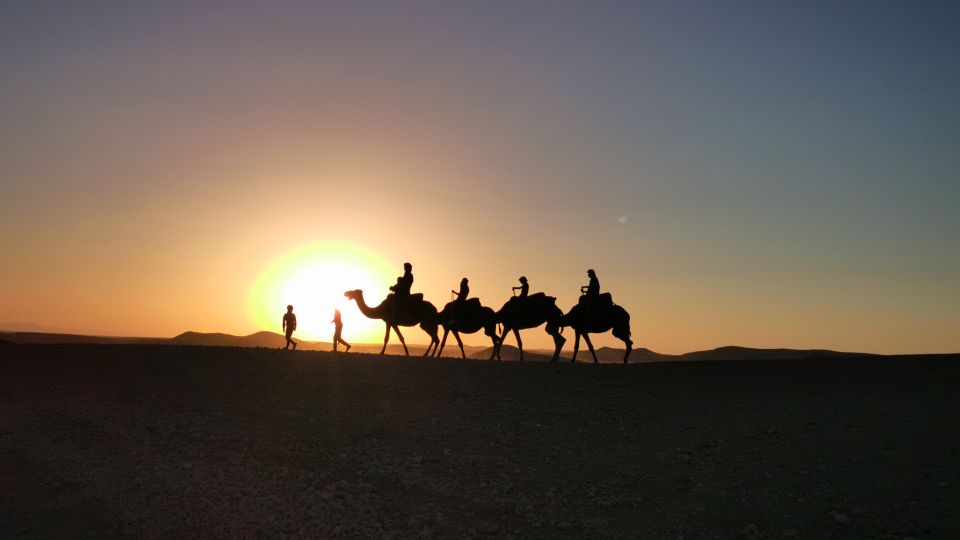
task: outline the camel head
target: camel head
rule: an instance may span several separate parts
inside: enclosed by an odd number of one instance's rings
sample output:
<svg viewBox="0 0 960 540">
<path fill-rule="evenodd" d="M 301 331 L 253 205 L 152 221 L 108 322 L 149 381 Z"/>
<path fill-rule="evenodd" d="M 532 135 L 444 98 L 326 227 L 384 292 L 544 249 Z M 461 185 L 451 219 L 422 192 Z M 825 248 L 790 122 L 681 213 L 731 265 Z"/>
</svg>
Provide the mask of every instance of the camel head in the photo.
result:
<svg viewBox="0 0 960 540">
<path fill-rule="evenodd" d="M 363 298 L 363 291 L 358 289 L 352 290 L 344 292 L 344 296 L 349 299 L 355 301 L 359 298 Z"/>
</svg>

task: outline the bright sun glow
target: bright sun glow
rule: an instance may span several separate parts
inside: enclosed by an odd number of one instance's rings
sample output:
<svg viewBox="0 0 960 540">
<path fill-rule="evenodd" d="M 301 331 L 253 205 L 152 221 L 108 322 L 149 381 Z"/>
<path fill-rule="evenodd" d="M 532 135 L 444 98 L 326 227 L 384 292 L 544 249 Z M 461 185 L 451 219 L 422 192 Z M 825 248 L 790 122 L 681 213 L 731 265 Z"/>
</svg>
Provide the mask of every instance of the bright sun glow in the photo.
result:
<svg viewBox="0 0 960 540">
<path fill-rule="evenodd" d="M 299 323 L 294 337 L 310 340 L 331 341 L 334 327 L 331 323 L 335 309 L 340 309 L 344 325 L 343 338 L 348 341 L 368 342 L 383 338 L 383 323 L 364 316 L 354 304 L 343 296 L 346 290 L 362 289 L 371 300 L 383 298 L 394 280 L 396 270 L 378 255 L 357 246 L 345 242 L 331 241 L 310 244 L 281 255 L 269 264 L 260 275 L 252 287 L 249 302 L 253 319 L 260 329 L 281 332 L 281 319 L 288 304 L 292 304 Z"/>
</svg>

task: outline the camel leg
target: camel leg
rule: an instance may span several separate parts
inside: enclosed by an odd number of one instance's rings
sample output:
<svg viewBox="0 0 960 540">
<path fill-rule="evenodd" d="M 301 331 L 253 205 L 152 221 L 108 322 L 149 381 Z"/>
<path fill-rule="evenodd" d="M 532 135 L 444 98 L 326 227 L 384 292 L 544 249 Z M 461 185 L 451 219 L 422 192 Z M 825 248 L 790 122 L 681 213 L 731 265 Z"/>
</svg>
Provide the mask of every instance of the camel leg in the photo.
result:
<svg viewBox="0 0 960 540">
<path fill-rule="evenodd" d="M 434 351 L 439 347 L 440 340 L 437 334 L 437 326 L 428 326 L 424 323 L 420 323 L 420 328 L 427 333 L 431 338 L 430 344 L 428 346 L 423 355 L 423 357 L 428 357 Z"/>
<path fill-rule="evenodd" d="M 510 329 L 509 327 L 504 326 L 503 328 L 502 335 L 497 343 L 494 348 L 494 355 L 493 353 L 490 359 L 492 360 L 495 356 L 497 360 L 500 360 L 500 351 L 503 344 L 506 336 Z"/>
<path fill-rule="evenodd" d="M 593 358 L 595 364 L 599 363 L 593 346 L 588 333 L 584 333 L 583 336 L 586 343 Z"/>
<path fill-rule="evenodd" d="M 435 355 L 436 357 L 440 357 L 442 353 L 443 348 L 445 347 L 445 343 L 447 339 L 449 333 L 449 329 L 445 328 L 444 329 L 444 334 L 438 349 Z"/>
<path fill-rule="evenodd" d="M 496 334 L 492 334 L 494 335 L 488 336 L 491 338 L 492 342 L 492 346 L 495 350 L 497 347 L 498 343 Z"/>
<path fill-rule="evenodd" d="M 436 343 L 439 343 L 439 341 L 435 336 L 431 335 L 431 340 L 424 352 L 423 357 L 428 357 L 434 348 Z"/>
<path fill-rule="evenodd" d="M 388 324 L 386 324 L 386 332 L 384 340 L 383 347 L 380 353 L 382 356 L 384 353 L 390 336 L 391 326 Z"/>
<path fill-rule="evenodd" d="M 571 361 L 571 363 L 575 363 L 579 348 L 581 336 L 580 332 L 575 330 L 575 341 Z"/>
<path fill-rule="evenodd" d="M 561 334 L 563 329 L 553 322 L 548 322 L 545 328 L 545 331 L 552 336 L 555 344 L 555 350 L 550 362 L 555 362 L 559 359 L 561 350 L 566 340 Z"/>
<path fill-rule="evenodd" d="M 633 342 L 630 338 L 629 328 L 624 329 L 622 328 L 614 328 L 613 333 L 614 336 L 624 341 L 626 348 L 625 354 L 623 359 L 623 363 L 626 364 L 631 353 L 632 349 Z"/>
<path fill-rule="evenodd" d="M 560 353 L 563 345 L 566 341 L 566 339 L 558 333 L 554 333 L 553 336 L 555 344 L 555 351 L 553 357 L 551 361 L 555 362 L 559 359 Z"/>
<path fill-rule="evenodd" d="M 405 340 L 400 331 L 399 327 L 396 325 L 394 325 L 393 328 L 399 339 L 400 340 L 405 352 L 405 356 L 409 356 L 409 352 L 407 347 L 405 343 Z"/>
<path fill-rule="evenodd" d="M 519 359 L 522 363 L 523 359 L 523 348 L 520 333 L 518 328 L 514 328 L 513 331 L 517 341 L 519 353 Z"/>
<path fill-rule="evenodd" d="M 439 335 L 438 337 L 437 333 L 435 329 L 431 335 L 433 352 L 434 351 L 435 352 L 438 350 L 440 342 Z"/>
<path fill-rule="evenodd" d="M 458 331 L 454 330 L 453 334 L 460 348 L 463 360 L 464 359 L 466 359 L 464 348 L 463 344 Z"/>
</svg>

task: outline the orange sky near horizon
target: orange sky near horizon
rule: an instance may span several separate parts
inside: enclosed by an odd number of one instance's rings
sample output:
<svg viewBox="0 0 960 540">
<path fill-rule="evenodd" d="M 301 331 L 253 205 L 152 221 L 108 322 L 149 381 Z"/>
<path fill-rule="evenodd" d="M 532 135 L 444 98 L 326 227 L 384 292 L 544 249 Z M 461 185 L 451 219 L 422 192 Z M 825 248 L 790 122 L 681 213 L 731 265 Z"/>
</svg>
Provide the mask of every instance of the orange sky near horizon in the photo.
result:
<svg viewBox="0 0 960 540">
<path fill-rule="evenodd" d="M 958 35 L 947 17 L 902 6 L 835 6 L 844 16 L 806 5 L 772 9 L 740 6 L 616 3 L 601 6 L 355 3 L 287 6 L 242 3 L 235 9 L 160 3 L 46 7 L 37 2 L 0 5 L 0 330 L 14 322 L 102 335 L 170 337 L 185 331 L 240 333 L 279 329 L 285 304 L 250 308 L 259 278 L 281 257 L 316 243 L 337 242 L 370 252 L 370 274 L 384 280 L 367 300 L 377 302 L 407 261 L 414 263 L 415 289 L 441 308 L 463 276 L 484 304 L 499 309 L 522 274 L 566 310 L 575 304 L 588 267 L 631 315 L 635 346 L 669 354 L 725 346 L 816 348 L 882 353 L 947 353 L 960 351 L 960 212 L 957 86 Z M 330 340 L 332 307 L 356 311 L 356 305 L 295 298 L 305 335 Z M 354 321 L 344 328 L 345 339 L 378 342 L 382 334 Z M 548 348 L 553 344 L 542 328 L 523 332 L 526 348 Z M 404 331 L 409 343 L 427 343 L 419 328 Z M 599 347 L 622 345 L 608 333 L 594 340 Z M 483 334 L 465 337 L 468 344 L 487 345 Z"/>
<path fill-rule="evenodd" d="M 131 252 L 125 256 L 110 255 L 113 249 L 125 254 L 124 245 L 75 242 L 73 249 L 39 255 L 32 262 L 48 258 L 48 269 L 15 287 L 4 281 L 2 320 L 32 322 L 57 328 L 107 335 L 146 336 L 172 336 L 187 330 L 244 334 L 259 330 L 278 331 L 283 304 L 274 308 L 277 326 L 258 325 L 247 297 L 261 271 L 278 255 L 315 241 L 304 233 L 284 235 L 285 225 L 282 221 L 272 231 L 264 223 L 250 224 L 252 230 L 264 226 L 259 234 L 241 234 L 227 242 L 200 238 L 194 250 L 171 239 L 153 244 L 157 251 Z M 852 308 L 837 305 L 807 276 L 784 274 L 781 286 L 759 286 L 745 277 L 722 275 L 723 289 L 697 280 L 695 273 L 654 276 L 650 269 L 596 265 L 601 282 L 630 313 L 636 345 L 665 353 L 679 353 L 731 344 L 759 347 L 825 348 L 885 353 L 954 351 L 945 315 L 943 328 L 926 326 L 929 348 L 918 351 L 916 327 L 911 328 L 909 318 L 876 320 L 875 312 L 897 313 L 897 304 L 910 299 L 890 296 Z M 529 276 L 533 290 L 557 296 L 563 310 L 575 304 L 586 264 L 563 254 L 553 259 L 541 254 L 524 262 L 515 255 L 507 260 L 492 259 L 473 249 L 456 256 L 442 249 L 430 250 L 412 243 L 406 248 L 383 249 L 382 259 L 397 261 L 396 275 L 405 259 L 415 262 L 415 288 L 440 308 L 450 297 L 462 274 L 470 278 L 472 294 L 496 309 L 507 300 L 520 272 Z M 323 310 L 323 321 L 304 319 L 302 313 L 312 300 L 305 298 L 298 302 L 301 326 L 328 328 L 333 306 Z M 551 342 L 542 329 L 524 331 L 524 343 L 527 348 L 548 348 Z M 382 325 L 371 333 L 359 333 L 348 324 L 343 333 L 348 341 L 380 342 Z M 416 328 L 405 328 L 404 335 L 410 343 L 426 343 L 428 337 Z M 853 294 L 861 293 L 866 301 L 873 284 L 848 282 Z M 608 334 L 594 339 L 596 346 L 622 346 Z M 466 344 L 487 345 L 487 338 L 479 334 L 464 336 Z M 356 233 L 354 243 L 359 246 L 374 239 Z M 13 263 L 5 271 L 28 270 Z M 357 307 L 339 305 L 346 315 Z M 372 303 L 383 297 L 374 293 L 367 299 Z M 378 291 L 382 295 L 394 276 Z M 817 327 L 812 321 L 833 323 Z M 171 249 L 178 257 L 164 257 Z"/>
</svg>

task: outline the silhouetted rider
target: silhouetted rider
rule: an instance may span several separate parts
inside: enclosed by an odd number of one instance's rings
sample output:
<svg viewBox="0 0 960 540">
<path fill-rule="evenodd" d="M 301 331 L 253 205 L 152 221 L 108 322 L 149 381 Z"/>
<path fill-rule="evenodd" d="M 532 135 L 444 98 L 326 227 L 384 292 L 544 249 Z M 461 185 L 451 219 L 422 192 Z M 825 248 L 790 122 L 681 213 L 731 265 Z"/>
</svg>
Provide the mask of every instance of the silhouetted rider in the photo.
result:
<svg viewBox="0 0 960 540">
<path fill-rule="evenodd" d="M 529 285 L 526 276 L 522 276 L 518 279 L 522 286 L 516 287 L 511 287 L 515 294 L 519 289 L 520 293 L 517 298 L 527 298 L 529 290 Z"/>
<path fill-rule="evenodd" d="M 451 312 L 451 316 L 449 322 L 451 324 L 455 323 L 457 318 L 459 317 L 469 294 L 468 279 L 465 277 L 461 279 L 459 291 L 451 290 L 451 293 L 456 294 Z"/>
<path fill-rule="evenodd" d="M 397 297 L 408 297 L 410 294 L 414 278 L 412 272 L 412 264 L 407 261 L 404 265 L 404 274 L 398 278 L 396 284 L 390 287 L 390 290 L 394 292 Z"/>
<path fill-rule="evenodd" d="M 587 270 L 587 274 L 589 278 L 589 284 L 581 287 L 581 293 L 588 296 L 595 297 L 600 294 L 600 288 L 599 281 L 593 269 Z"/>
<path fill-rule="evenodd" d="M 461 279 L 459 291 L 451 290 L 451 292 L 457 295 L 454 301 L 460 303 L 464 302 L 467 298 L 469 293 L 468 279 L 465 277 Z"/>
</svg>

